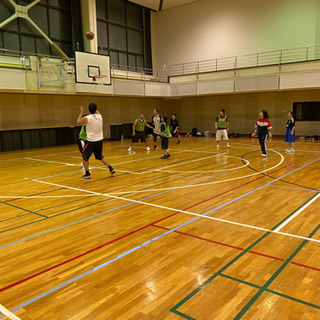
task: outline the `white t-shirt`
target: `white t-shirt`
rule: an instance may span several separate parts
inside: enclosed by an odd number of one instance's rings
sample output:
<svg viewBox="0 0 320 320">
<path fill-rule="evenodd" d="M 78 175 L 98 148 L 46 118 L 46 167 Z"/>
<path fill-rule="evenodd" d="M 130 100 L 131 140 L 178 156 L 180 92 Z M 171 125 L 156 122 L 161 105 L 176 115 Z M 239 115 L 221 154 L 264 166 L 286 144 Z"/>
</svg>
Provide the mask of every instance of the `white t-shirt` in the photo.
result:
<svg viewBox="0 0 320 320">
<path fill-rule="evenodd" d="M 154 128 L 154 132 L 158 134 L 160 134 L 160 124 L 161 120 L 159 115 L 153 117 Z"/>
<path fill-rule="evenodd" d="M 91 114 L 87 116 L 86 117 L 88 121 L 86 125 L 87 139 L 87 141 L 92 142 L 100 141 L 103 140 L 103 120 L 101 114 L 100 114 L 94 113 L 96 114 Z"/>
</svg>

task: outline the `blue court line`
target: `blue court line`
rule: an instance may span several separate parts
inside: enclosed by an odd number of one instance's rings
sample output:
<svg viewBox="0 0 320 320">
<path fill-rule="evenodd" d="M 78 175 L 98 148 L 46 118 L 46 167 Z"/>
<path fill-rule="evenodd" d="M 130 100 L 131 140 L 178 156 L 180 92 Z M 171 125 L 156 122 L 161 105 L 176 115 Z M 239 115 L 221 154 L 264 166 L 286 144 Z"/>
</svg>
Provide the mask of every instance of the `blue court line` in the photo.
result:
<svg viewBox="0 0 320 320">
<path fill-rule="evenodd" d="M 114 258 L 109 260 L 104 263 L 97 266 L 57 286 L 29 300 L 13 308 L 12 313 L 42 298 L 60 289 L 65 287 L 70 284 L 112 263 L 136 251 L 157 240 L 167 235 L 172 233 L 181 228 L 201 218 L 198 216 L 168 231 L 129 250 L 121 254 Z M 265 187 L 299 170 L 300 170 L 313 163 L 320 160 L 320 157 L 290 172 L 283 175 L 278 178 L 271 181 L 238 197 L 223 204 L 203 214 L 202 216 L 206 216 L 208 214 L 226 206 L 231 203 L 243 198 L 248 195 Z"/>
<path fill-rule="evenodd" d="M 130 202 L 130 203 L 106 210 L 106 211 L 75 221 L 65 225 L 45 231 L 41 233 L 21 239 L 11 243 L 1 246 L 0 245 L 0 250 L 13 245 L 32 239 L 52 232 L 71 226 L 81 222 L 87 221 L 91 219 L 99 216 L 127 206 L 135 204 L 133 203 L 135 202 Z M 224 174 L 233 170 L 235 169 L 230 169 L 230 170 L 223 172 L 217 174 L 212 176 L 208 177 L 183 185 L 184 186 L 190 185 Z M 167 190 L 141 199 L 138 201 L 143 201 L 175 190 L 178 188 L 174 188 L 169 190 Z M 186 178 L 185 176 L 181 178 L 178 179 L 182 179 Z M 0 231 L 0 234 L 4 232 L 5 231 Z M 40 220 L 38 221 L 42 221 L 44 220 Z M 162 182 L 160 185 L 163 184 Z M 128 194 L 130 194 L 129 191 Z M 163 182 L 166 183 L 168 182 Z M 51 218 L 50 216 L 49 219 Z"/>
<path fill-rule="evenodd" d="M 81 222 L 87 221 L 98 216 L 102 215 L 127 206 L 134 204 L 134 202 L 132 202 L 121 206 L 106 210 L 106 211 L 78 220 L 62 226 L 48 230 L 38 234 L 24 238 L 8 244 L 1 246 L 0 245 L 0 250 L 13 245 L 44 235 L 64 228 L 74 225 Z M 217 174 L 212 176 L 208 177 L 183 185 L 184 186 L 190 185 L 216 177 L 224 174 L 234 170 L 235 169 L 230 169 L 230 170 L 223 172 Z M 167 190 L 144 198 L 139 200 L 139 201 L 143 201 L 172 191 L 177 190 L 177 188 L 172 188 L 174 189 Z M 263 159 L 253 163 L 257 163 L 264 160 L 265 159 Z M 185 176 L 180 179 L 182 179 L 186 178 Z M 5 231 L 1 231 L 0 234 L 4 232 Z M 49 220 L 52 217 L 48 217 Z M 42 221 L 44 220 L 40 220 L 38 221 Z M 276 154 L 275 156 L 272 157 L 276 157 Z M 195 175 L 198 173 L 194 174 Z"/>
</svg>

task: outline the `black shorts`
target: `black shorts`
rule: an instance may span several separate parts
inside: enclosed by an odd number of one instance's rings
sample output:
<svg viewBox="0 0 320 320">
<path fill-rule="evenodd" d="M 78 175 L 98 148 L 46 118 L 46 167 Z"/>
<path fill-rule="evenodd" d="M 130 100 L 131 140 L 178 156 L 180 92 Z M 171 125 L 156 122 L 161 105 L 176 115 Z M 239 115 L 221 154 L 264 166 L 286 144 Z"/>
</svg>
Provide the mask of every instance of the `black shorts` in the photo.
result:
<svg viewBox="0 0 320 320">
<path fill-rule="evenodd" d="M 157 141 L 157 137 L 160 137 L 160 135 L 153 132 L 154 143 L 158 142 Z"/>
<path fill-rule="evenodd" d="M 88 161 L 92 154 L 93 152 L 95 156 L 95 159 L 100 160 L 101 160 L 104 158 L 102 154 L 103 145 L 103 141 L 101 139 L 100 141 L 92 142 L 87 141 L 85 147 L 83 148 L 83 152 L 82 156 L 85 161 Z"/>
<path fill-rule="evenodd" d="M 161 137 L 161 148 L 164 150 L 168 149 L 169 139 L 165 137 Z"/>
<path fill-rule="evenodd" d="M 83 152 L 83 148 L 85 147 L 86 141 L 81 139 L 78 139 L 77 142 L 79 150 L 82 155 Z"/>
<path fill-rule="evenodd" d="M 135 135 L 132 138 L 132 142 L 135 143 L 139 141 L 139 138 L 141 142 L 146 142 L 146 135 L 144 131 L 143 132 L 135 131 Z"/>
</svg>

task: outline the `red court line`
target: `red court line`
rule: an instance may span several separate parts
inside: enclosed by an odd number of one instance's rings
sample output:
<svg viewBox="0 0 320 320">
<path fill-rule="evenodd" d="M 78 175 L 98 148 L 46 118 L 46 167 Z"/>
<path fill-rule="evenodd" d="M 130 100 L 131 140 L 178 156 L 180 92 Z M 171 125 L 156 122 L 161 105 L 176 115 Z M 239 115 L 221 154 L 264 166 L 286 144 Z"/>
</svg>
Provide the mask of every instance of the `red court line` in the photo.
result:
<svg viewBox="0 0 320 320">
<path fill-rule="evenodd" d="M 242 251 L 245 249 L 238 247 L 237 247 L 227 244 L 209 239 L 197 236 L 187 233 L 175 230 L 174 233 L 176 233 L 190 237 L 205 241 L 232 248 L 238 250 Z M 285 261 L 285 259 L 265 254 L 250 250 L 248 252 L 253 254 L 280 261 Z M 292 261 L 289 263 L 295 265 L 305 268 L 320 272 L 320 269 L 318 268 L 303 264 Z M 171 229 L 153 224 L 151 224 L 151 226 L 169 231 Z"/>
<path fill-rule="evenodd" d="M 201 240 L 213 243 L 224 246 L 229 247 L 234 249 L 243 251 L 245 249 L 238 247 L 234 246 L 220 242 L 205 238 L 201 237 L 186 233 L 179 231 L 173 231 L 176 233 L 184 235 L 195 238 Z M 153 224 L 151 226 L 162 229 L 169 231 L 171 229 L 164 227 Z"/>
<path fill-rule="evenodd" d="M 169 218 L 176 215 L 182 211 L 177 211 L 165 217 L 146 225 L 132 231 L 119 237 L 101 245 L 69 259 L 57 264 L 50 267 L 39 272 L 29 276 L 11 284 L 7 285 L 6 287 L 0 288 L 0 293 L 25 282 L 45 273 L 82 257 L 109 245 L 127 237 L 135 233 L 144 229 Z M 194 207 L 221 196 L 234 190 L 263 178 L 266 176 L 261 176 L 255 179 L 244 183 L 205 200 L 201 201 L 186 208 L 181 210 L 187 210 Z M 271 172 L 273 173 L 292 165 L 290 164 Z M 223 245 L 238 249 L 239 250 L 244 250 L 241 248 L 234 247 L 230 245 L 224 244 Z"/>
</svg>

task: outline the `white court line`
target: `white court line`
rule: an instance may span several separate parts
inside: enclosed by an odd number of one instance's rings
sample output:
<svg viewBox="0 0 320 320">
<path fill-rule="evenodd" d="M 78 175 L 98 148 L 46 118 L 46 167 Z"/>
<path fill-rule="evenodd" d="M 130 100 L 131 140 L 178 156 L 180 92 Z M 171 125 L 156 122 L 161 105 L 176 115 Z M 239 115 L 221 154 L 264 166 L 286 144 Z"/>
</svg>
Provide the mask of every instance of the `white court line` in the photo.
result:
<svg viewBox="0 0 320 320">
<path fill-rule="evenodd" d="M 31 180 L 40 183 L 54 186 L 83 192 L 102 196 L 114 199 L 121 200 L 132 203 L 136 203 L 167 210 L 182 213 L 207 219 L 244 227 L 256 230 L 273 233 L 283 235 L 290 237 L 306 240 L 308 241 L 320 243 L 320 240 L 315 239 L 287 233 L 285 233 L 260 227 L 250 225 L 227 220 L 209 216 L 204 216 L 203 214 L 199 214 L 184 210 L 177 209 L 160 205 L 122 197 L 114 196 L 110 194 L 105 193 L 101 193 L 90 191 L 85 189 L 81 189 L 43 181 L 35 179 Z"/>
<path fill-rule="evenodd" d="M 242 176 L 232 178 L 228 179 L 209 182 L 205 183 L 195 184 L 190 184 L 183 186 L 176 186 L 174 187 L 175 189 L 192 188 L 200 186 L 204 186 L 221 183 L 238 180 L 245 178 L 247 178 L 253 176 L 272 170 L 277 167 L 281 165 L 284 160 L 284 158 L 282 154 L 278 152 L 271 149 L 269 149 L 280 155 L 281 159 L 279 163 L 274 166 L 267 169 L 250 174 Z M 172 188 L 173 187 L 168 187 L 166 188 L 151 189 L 141 190 L 128 190 L 125 192 L 111 192 L 110 195 L 114 195 L 119 194 L 119 195 L 129 193 L 135 193 L 158 192 L 162 191 L 171 190 Z"/>
<path fill-rule="evenodd" d="M 9 310 L 2 305 L 0 303 L 0 313 L 1 313 L 7 317 L 8 319 L 13 320 L 22 320 L 14 314 Z"/>
<path fill-rule="evenodd" d="M 91 195 L 86 195 L 80 194 L 82 195 L 68 195 L 50 196 L 17 196 L 5 196 L 1 195 L 0 198 L 9 199 L 26 199 L 41 198 L 64 198 L 81 197 L 93 197 L 98 196 L 93 194 Z"/>
<path fill-rule="evenodd" d="M 306 203 L 298 210 L 289 218 L 285 221 L 279 226 L 275 229 L 275 232 L 277 232 L 281 230 L 283 228 L 290 222 L 295 218 L 308 207 L 320 197 L 320 193 L 318 193 L 315 197 L 311 199 Z"/>
</svg>

